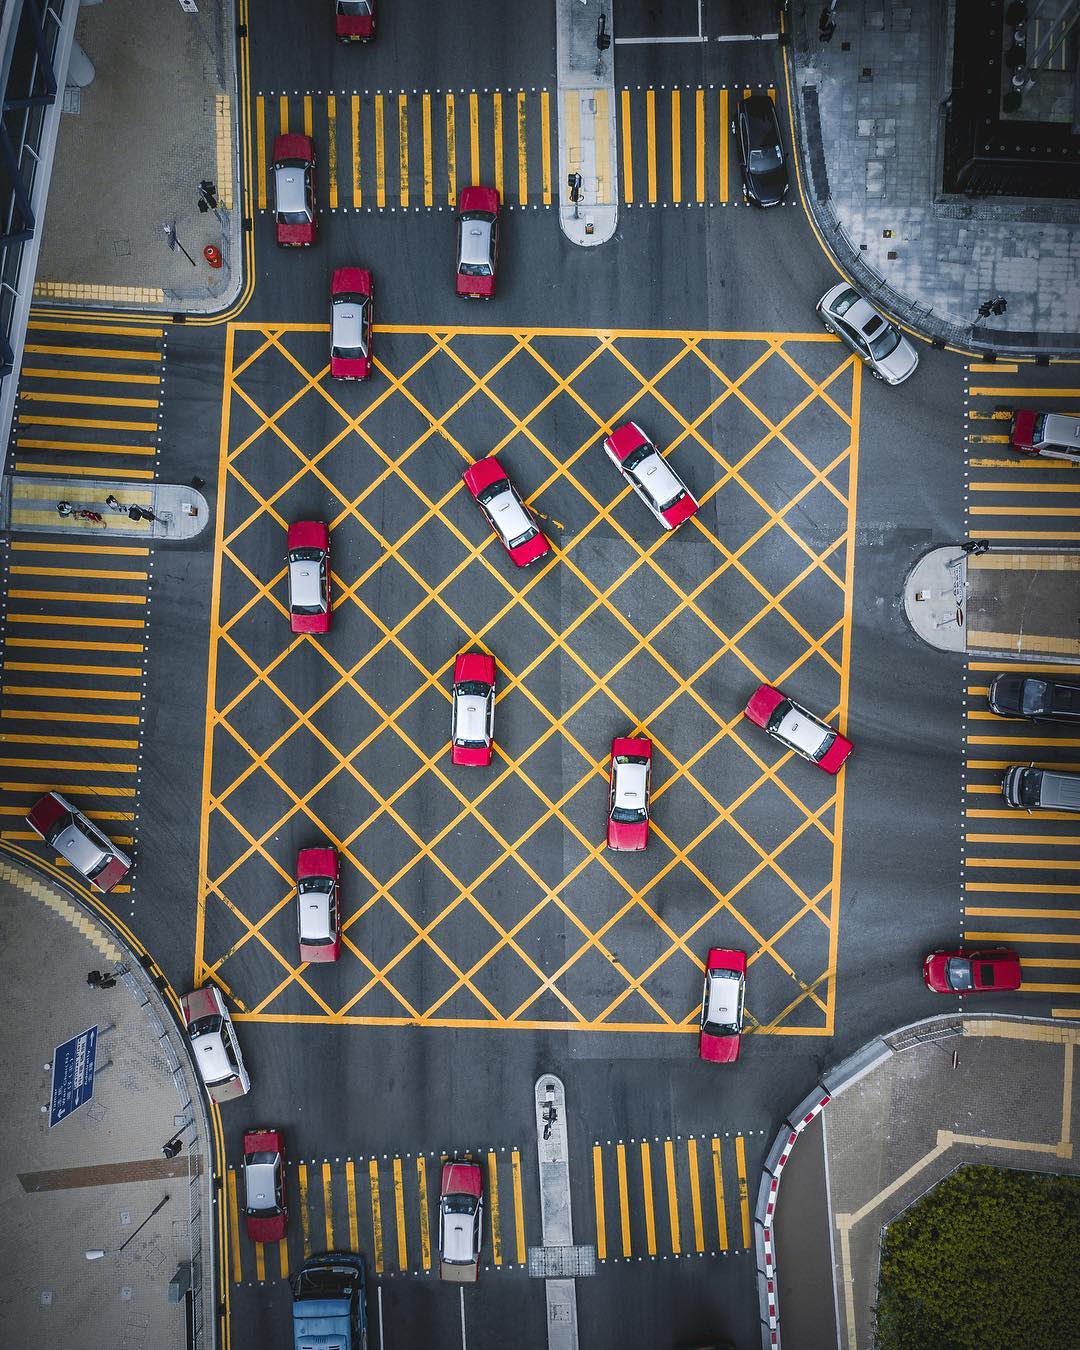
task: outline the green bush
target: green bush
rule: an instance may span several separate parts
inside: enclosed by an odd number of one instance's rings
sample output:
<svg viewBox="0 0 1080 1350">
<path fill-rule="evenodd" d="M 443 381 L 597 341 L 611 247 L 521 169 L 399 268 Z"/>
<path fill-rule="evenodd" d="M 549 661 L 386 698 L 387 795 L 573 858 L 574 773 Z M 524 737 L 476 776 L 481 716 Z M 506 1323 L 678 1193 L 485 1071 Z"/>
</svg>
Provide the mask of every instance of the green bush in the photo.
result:
<svg viewBox="0 0 1080 1350">
<path fill-rule="evenodd" d="M 938 1184 L 903 1216 L 890 1224 L 883 1238 L 876 1322 L 876 1350 L 1057 1350 L 1080 1350 L 1080 1177 L 1024 1173 L 983 1166 L 965 1166 Z"/>
</svg>

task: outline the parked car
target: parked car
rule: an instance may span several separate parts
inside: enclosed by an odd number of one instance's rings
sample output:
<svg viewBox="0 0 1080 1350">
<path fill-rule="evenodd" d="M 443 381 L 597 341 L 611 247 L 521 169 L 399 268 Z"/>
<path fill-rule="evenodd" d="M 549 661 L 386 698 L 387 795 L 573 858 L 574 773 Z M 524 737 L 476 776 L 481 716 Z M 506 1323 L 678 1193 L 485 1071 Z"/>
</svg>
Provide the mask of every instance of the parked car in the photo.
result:
<svg viewBox="0 0 1080 1350">
<path fill-rule="evenodd" d="M 452 694 L 451 756 L 455 765 L 489 766 L 492 761 L 496 670 L 494 658 L 488 653 L 460 653 L 455 660 Z"/>
<path fill-rule="evenodd" d="M 891 385 L 898 385 L 910 377 L 918 366 L 918 355 L 914 347 L 897 326 L 882 316 L 855 290 L 844 281 L 828 290 L 818 303 L 817 308 L 827 332 L 834 333 L 854 351 L 869 367 L 874 377 Z"/>
<path fill-rule="evenodd" d="M 737 1060 L 740 1052 L 740 1039 L 744 1018 L 745 977 L 747 961 L 745 951 L 712 947 L 707 956 L 700 1025 L 699 1054 L 701 1059 L 713 1062 L 731 1063 Z"/>
<path fill-rule="evenodd" d="M 275 1129 L 264 1128 L 247 1131 L 243 1137 L 243 1186 L 246 1230 L 251 1241 L 267 1243 L 284 1239 L 287 1228 L 288 1213 L 284 1191 L 284 1147 L 282 1134 Z"/>
<path fill-rule="evenodd" d="M 246 1094 L 250 1089 L 250 1082 L 236 1038 L 230 1015 L 220 990 L 213 984 L 183 995 L 181 1005 L 194 1058 L 205 1087 L 212 1100 L 220 1103 Z"/>
<path fill-rule="evenodd" d="M 466 298 L 493 299 L 496 286 L 498 256 L 500 197 L 497 189 L 475 185 L 461 189 L 458 200 L 456 287 L 457 294 Z"/>
<path fill-rule="evenodd" d="M 1003 673 L 995 677 L 988 690 L 988 704 L 992 712 L 1002 717 L 1025 718 L 1038 721 L 1080 722 L 1080 684 L 1064 680 L 1038 678 L 1014 673 Z"/>
<path fill-rule="evenodd" d="M 732 129 L 735 138 L 746 198 L 759 206 L 768 207 L 780 204 L 788 193 L 788 174 L 783 151 L 783 141 L 773 100 L 766 94 L 756 94 L 738 101 Z"/>
<path fill-rule="evenodd" d="M 1021 965 L 1017 953 L 1011 949 L 999 948 L 979 951 L 939 950 L 927 955 L 923 964 L 923 977 L 928 988 L 935 992 L 965 994 L 976 992 L 992 992 L 1018 989 L 1021 984 Z"/>
<path fill-rule="evenodd" d="M 310 1257 L 292 1279 L 292 1350 L 314 1350 L 318 1346 L 330 1350 L 368 1350 L 364 1258 L 352 1252 L 333 1251 Z"/>
<path fill-rule="evenodd" d="M 372 41 L 375 35 L 375 0 L 335 0 L 335 34 L 338 41 L 344 43 L 360 42 L 365 43 Z"/>
<path fill-rule="evenodd" d="M 617 428 L 604 442 L 605 453 L 658 521 L 666 530 L 672 530 L 699 511 L 699 504 L 672 466 L 637 424 L 631 421 Z"/>
<path fill-rule="evenodd" d="M 649 834 L 649 820 L 652 741 L 644 737 L 614 738 L 611 748 L 609 779 L 609 814 L 607 832 L 607 847 L 617 851 L 639 851 L 646 848 Z"/>
<path fill-rule="evenodd" d="M 340 870 L 338 850 L 331 846 L 317 846 L 299 850 L 296 863 L 297 906 L 300 960 L 313 963 L 332 962 L 338 959 L 340 951 Z"/>
<path fill-rule="evenodd" d="M 325 633 L 330 629 L 332 608 L 331 597 L 329 531 L 327 525 L 320 521 L 296 521 L 289 526 L 287 540 L 288 583 L 291 631 L 295 633 Z"/>
<path fill-rule="evenodd" d="M 357 381 L 367 379 L 371 371 L 373 296 L 371 273 L 366 268 L 346 267 L 333 271 L 331 287 L 331 353 L 330 370 L 332 378 Z"/>
<path fill-rule="evenodd" d="M 94 890 L 105 893 L 118 884 L 131 869 L 131 860 L 61 794 L 52 790 L 39 799 L 26 817 L 27 824 L 57 853 L 88 881 Z"/>
<path fill-rule="evenodd" d="M 1002 782 L 1002 794 L 1007 806 L 1028 811 L 1041 810 L 1080 812 L 1080 772 L 1037 767 L 1033 763 L 1027 766 L 1017 764 L 1007 767 Z"/>
<path fill-rule="evenodd" d="M 315 154 L 312 139 L 304 134 L 292 133 L 277 136 L 274 140 L 272 157 L 276 242 L 281 247 L 306 247 L 315 243 L 318 235 L 318 220 L 315 187 Z"/>
<path fill-rule="evenodd" d="M 478 1279 L 480 1253 L 482 1242 L 483 1194 L 483 1177 L 480 1165 L 472 1161 L 450 1160 L 442 1167 L 439 1212 L 440 1279 L 456 1282 L 474 1282 Z"/>
<path fill-rule="evenodd" d="M 1075 463 L 1080 462 L 1080 416 L 1066 414 L 1041 412 L 1026 408 L 1013 411 L 1010 432 L 1010 443 L 1013 448 L 1023 453 L 1067 460 Z"/>
<path fill-rule="evenodd" d="M 466 486 L 484 513 L 514 563 L 524 568 L 550 553 L 550 545 L 496 458 L 491 456 L 473 463 L 462 475 Z"/>
<path fill-rule="evenodd" d="M 787 748 L 794 751 L 828 773 L 835 775 L 853 750 L 852 743 L 803 707 L 770 685 L 761 684 L 744 708 L 746 717 Z"/>
</svg>

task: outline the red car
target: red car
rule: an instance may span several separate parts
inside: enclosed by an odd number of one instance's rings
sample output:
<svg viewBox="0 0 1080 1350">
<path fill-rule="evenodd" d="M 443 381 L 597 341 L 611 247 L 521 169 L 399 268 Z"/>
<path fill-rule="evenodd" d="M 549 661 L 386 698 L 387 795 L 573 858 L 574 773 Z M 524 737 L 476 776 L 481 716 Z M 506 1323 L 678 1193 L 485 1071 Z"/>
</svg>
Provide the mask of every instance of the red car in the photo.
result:
<svg viewBox="0 0 1080 1350">
<path fill-rule="evenodd" d="M 282 1133 L 271 1129 L 256 1129 L 243 1134 L 243 1175 L 246 1230 L 251 1241 L 262 1243 L 278 1241 L 286 1236 L 288 1212 L 284 1194 L 284 1154 Z"/>
<path fill-rule="evenodd" d="M 646 737 L 625 737 L 612 740 L 609 781 L 610 787 L 607 847 L 617 851 L 639 851 L 646 848 L 649 834 L 649 802 L 651 771 L 652 742 Z"/>
<path fill-rule="evenodd" d="M 491 456 L 475 462 L 462 474 L 466 486 L 483 511 L 514 563 L 520 568 L 532 564 L 550 552 L 550 545 L 496 458 Z"/>
<path fill-rule="evenodd" d="M 495 293 L 498 250 L 500 198 L 497 189 L 480 186 L 470 186 L 462 189 L 458 201 L 458 221 L 456 287 L 457 294 L 466 298 L 491 299 Z"/>
<path fill-rule="evenodd" d="M 333 378 L 358 381 L 368 379 L 371 369 L 373 294 L 371 273 L 367 269 L 348 267 L 334 270 L 331 286 L 331 350 L 330 373 Z"/>
<path fill-rule="evenodd" d="M 451 754 L 454 765 L 489 766 L 492 759 L 496 669 L 494 658 L 487 653 L 461 653 L 456 657 L 453 678 L 452 702 Z"/>
<path fill-rule="evenodd" d="M 801 706 L 770 685 L 761 684 L 745 707 L 745 716 L 787 748 L 794 751 L 828 773 L 835 775 L 853 750 L 852 743 Z"/>
<path fill-rule="evenodd" d="M 335 32 L 337 40 L 342 43 L 357 42 L 366 43 L 372 41 L 375 35 L 375 0 L 335 0 Z"/>
<path fill-rule="evenodd" d="M 320 521 L 297 521 L 289 526 L 287 540 L 288 583 L 291 629 L 293 633 L 325 633 L 330 629 L 332 607 L 331 600 L 329 533 L 327 525 Z"/>
<path fill-rule="evenodd" d="M 298 851 L 296 868 L 298 928 L 300 959 L 306 962 L 332 962 L 337 960 L 340 952 L 340 913 L 339 892 L 340 872 L 338 851 L 333 847 L 310 847 Z"/>
<path fill-rule="evenodd" d="M 1016 951 L 1000 948 L 967 952 L 961 949 L 950 951 L 940 950 L 927 955 L 923 964 L 923 979 L 932 992 L 964 994 L 975 992 L 993 992 L 1019 989 L 1021 982 L 1021 963 Z"/>
<path fill-rule="evenodd" d="M 36 833 L 90 883 L 95 890 L 104 893 L 112 889 L 131 869 L 131 860 L 120 850 L 79 811 L 58 792 L 49 792 L 38 800 L 25 819 Z"/>
<path fill-rule="evenodd" d="M 672 530 L 698 512 L 699 504 L 666 459 L 636 423 L 628 422 L 615 430 L 604 442 L 605 453 L 648 508 L 665 529 Z"/>
<path fill-rule="evenodd" d="M 312 139 L 304 134 L 293 133 L 277 136 L 274 141 L 272 158 L 276 236 L 277 245 L 285 247 L 306 247 L 315 243 L 318 235 L 317 208 L 315 194 L 315 155 Z"/>
<path fill-rule="evenodd" d="M 483 1218 L 483 1174 L 480 1165 L 472 1161 L 450 1160 L 444 1164 L 441 1175 L 438 1242 L 440 1257 L 440 1279 L 456 1282 L 474 1282 L 478 1280 Z"/>
<path fill-rule="evenodd" d="M 1018 409 L 1013 412 L 1010 431 L 1010 442 L 1013 448 L 1023 453 L 1064 460 L 1075 464 L 1080 463 L 1080 416 L 1055 412 L 1037 412 L 1032 409 Z"/>
<path fill-rule="evenodd" d="M 700 1027 L 699 1054 L 701 1059 L 713 1062 L 730 1063 L 739 1059 L 740 1039 L 744 1017 L 745 976 L 747 962 L 745 952 L 732 949 L 713 948 L 708 951 Z"/>
</svg>

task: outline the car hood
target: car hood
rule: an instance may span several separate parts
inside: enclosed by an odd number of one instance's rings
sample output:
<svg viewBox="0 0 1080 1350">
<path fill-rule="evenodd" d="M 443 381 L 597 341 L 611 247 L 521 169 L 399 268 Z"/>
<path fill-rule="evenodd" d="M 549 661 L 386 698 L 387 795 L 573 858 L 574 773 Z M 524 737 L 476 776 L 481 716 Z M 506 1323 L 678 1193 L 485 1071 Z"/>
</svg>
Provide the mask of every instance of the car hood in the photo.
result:
<svg viewBox="0 0 1080 1350">
<path fill-rule="evenodd" d="M 782 165 L 774 169 L 765 171 L 748 170 L 748 175 L 754 196 L 763 205 L 773 205 L 782 201 L 788 190 L 788 182 L 786 170 Z"/>
<path fill-rule="evenodd" d="M 1021 699 L 1024 677 L 1017 674 L 1001 674 L 994 679 L 989 689 L 989 704 L 995 712 L 1020 715 Z"/>
</svg>

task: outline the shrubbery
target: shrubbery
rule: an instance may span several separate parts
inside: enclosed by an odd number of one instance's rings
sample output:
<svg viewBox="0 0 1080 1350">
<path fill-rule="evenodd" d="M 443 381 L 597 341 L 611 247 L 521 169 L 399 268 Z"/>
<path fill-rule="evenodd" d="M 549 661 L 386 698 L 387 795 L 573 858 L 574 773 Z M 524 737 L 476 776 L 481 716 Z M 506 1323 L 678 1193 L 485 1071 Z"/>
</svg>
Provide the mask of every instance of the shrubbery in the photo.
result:
<svg viewBox="0 0 1080 1350">
<path fill-rule="evenodd" d="M 1080 1350 L 1080 1177 L 1025 1173 L 984 1166 L 965 1166 L 936 1186 L 901 1218 L 890 1224 L 883 1239 L 877 1311 L 876 1350 L 1058 1350 Z"/>
</svg>

